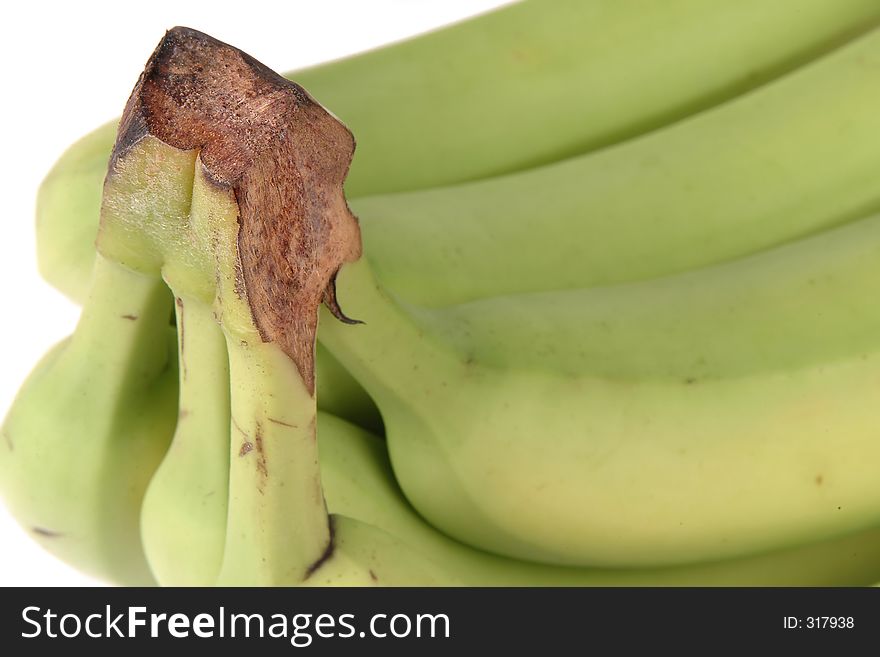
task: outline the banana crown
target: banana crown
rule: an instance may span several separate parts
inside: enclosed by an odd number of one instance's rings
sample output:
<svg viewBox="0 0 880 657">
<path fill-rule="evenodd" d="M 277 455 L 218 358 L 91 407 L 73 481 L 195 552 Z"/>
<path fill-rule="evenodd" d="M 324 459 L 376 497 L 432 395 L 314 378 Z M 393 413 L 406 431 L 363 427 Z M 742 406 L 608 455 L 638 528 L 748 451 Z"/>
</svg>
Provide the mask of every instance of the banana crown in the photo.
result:
<svg viewBox="0 0 880 657">
<path fill-rule="evenodd" d="M 337 316 L 344 318 L 335 301 L 334 277 L 340 266 L 360 256 L 360 237 L 357 221 L 349 211 L 341 188 L 355 147 L 351 133 L 302 89 L 240 51 L 195 30 L 178 27 L 169 31 L 152 55 L 127 104 L 119 128 L 106 181 L 98 243 L 99 252 L 139 271 L 163 274 L 171 287 L 206 300 L 214 296 L 223 325 L 249 340 L 257 338 L 276 343 L 293 359 L 310 389 L 314 387 L 314 345 L 318 305 L 324 300 Z"/>
</svg>

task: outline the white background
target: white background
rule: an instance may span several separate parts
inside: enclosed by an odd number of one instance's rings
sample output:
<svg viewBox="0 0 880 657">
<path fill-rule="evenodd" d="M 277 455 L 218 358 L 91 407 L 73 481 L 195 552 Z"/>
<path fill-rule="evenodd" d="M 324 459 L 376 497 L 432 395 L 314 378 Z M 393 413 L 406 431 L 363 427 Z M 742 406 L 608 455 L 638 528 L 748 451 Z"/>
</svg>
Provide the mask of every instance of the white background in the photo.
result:
<svg viewBox="0 0 880 657">
<path fill-rule="evenodd" d="M 0 103 L 0 170 L 3 190 L 0 277 L 2 292 L 0 322 L 0 415 L 4 416 L 19 386 L 43 352 L 73 330 L 80 310 L 39 278 L 36 267 L 33 222 L 35 194 L 40 181 L 63 150 L 79 137 L 119 114 L 146 60 L 166 29 L 179 24 L 199 29 L 244 50 L 275 70 L 286 71 L 368 49 L 449 23 L 505 3 L 499 0 L 306 0 L 279 2 L 252 0 L 197 2 L 158 0 L 105 3 L 80 1 L 54 5 L 34 2 L 8 3 L 3 11 L 0 44 L 2 99 Z M 90 585 L 99 583 L 76 572 L 49 555 L 14 522 L 0 502 L 0 586 Z"/>
</svg>

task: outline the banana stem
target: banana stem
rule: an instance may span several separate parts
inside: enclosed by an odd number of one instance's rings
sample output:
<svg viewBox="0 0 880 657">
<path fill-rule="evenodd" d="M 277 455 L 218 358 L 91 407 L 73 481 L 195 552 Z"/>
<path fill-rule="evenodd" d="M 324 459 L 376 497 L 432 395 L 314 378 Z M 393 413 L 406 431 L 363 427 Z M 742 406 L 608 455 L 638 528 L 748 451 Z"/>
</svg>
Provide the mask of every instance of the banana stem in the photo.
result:
<svg viewBox="0 0 880 657">
<path fill-rule="evenodd" d="M 361 326 L 347 327 L 333 321 L 325 314 L 320 333 L 322 343 L 381 405 L 402 403 L 403 408 L 418 408 L 423 401 L 431 408 L 436 408 L 437 396 L 445 390 L 454 396 L 457 392 L 450 387 L 430 385 L 448 378 L 453 381 L 469 364 L 469 357 L 435 341 L 419 323 L 417 309 L 400 302 L 384 289 L 374 275 L 367 257 L 347 265 L 340 271 L 336 283 L 339 300 L 353 316 L 364 320 Z"/>
<path fill-rule="evenodd" d="M 211 304 L 192 296 L 177 296 L 175 307 L 177 322 L 180 393 L 178 422 L 170 450 L 151 481 L 141 512 L 141 530 L 146 553 L 152 570 L 160 584 L 178 586 L 207 586 L 213 583 L 221 567 L 226 529 L 228 486 L 230 408 L 229 370 L 225 339 L 215 317 Z"/>
<path fill-rule="evenodd" d="M 321 487 L 315 429 L 316 413 L 315 397 L 309 392 L 292 360 L 274 343 L 249 343 L 227 333 L 231 382 L 231 431 L 227 538 L 223 564 L 218 581 L 220 585 L 290 586 L 302 583 L 332 550 L 332 536 Z"/>
<path fill-rule="evenodd" d="M 64 355 L 68 359 L 90 361 L 92 371 L 102 371 L 118 386 L 117 393 L 123 395 L 148 385 L 168 367 L 168 320 L 171 310 L 171 294 L 160 279 L 134 272 L 98 254 L 93 272 L 92 287 L 78 324 Z M 106 338 L 111 332 L 114 337 L 113 341 Z"/>
</svg>

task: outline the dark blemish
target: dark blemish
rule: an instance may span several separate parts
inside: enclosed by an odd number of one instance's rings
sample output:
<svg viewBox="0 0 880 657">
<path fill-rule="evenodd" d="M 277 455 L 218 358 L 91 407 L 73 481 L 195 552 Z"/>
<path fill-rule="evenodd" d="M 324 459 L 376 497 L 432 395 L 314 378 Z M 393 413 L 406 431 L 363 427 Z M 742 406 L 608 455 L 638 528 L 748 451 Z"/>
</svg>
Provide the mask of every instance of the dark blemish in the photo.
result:
<svg viewBox="0 0 880 657">
<path fill-rule="evenodd" d="M 837 510 L 841 510 L 842 508 L 843 507 L 839 506 L 838 505 Z"/>
<path fill-rule="evenodd" d="M 464 364 L 467 366 L 473 365 L 475 362 L 475 357 L 472 355 L 470 355 L 465 359 Z"/>
<path fill-rule="evenodd" d="M 121 318 L 132 321 L 134 321 L 138 319 L 138 315 L 128 314 L 123 314 L 125 315 L 121 315 Z"/>
<path fill-rule="evenodd" d="M 696 383 L 697 379 L 693 377 L 689 377 L 683 380 L 686 385 L 691 385 L 695 383 Z"/>
<path fill-rule="evenodd" d="M 242 457 L 246 455 L 252 451 L 254 447 L 251 442 L 246 441 L 242 443 L 239 453 L 239 456 Z"/>
<path fill-rule="evenodd" d="M 32 532 L 42 537 L 49 538 L 58 538 L 63 536 L 63 534 L 49 529 L 37 526 L 32 527 Z"/>
<path fill-rule="evenodd" d="M 240 346 L 245 348 L 249 346 L 247 341 L 243 340 L 240 340 Z"/>
<path fill-rule="evenodd" d="M 374 582 L 378 582 L 378 578 L 372 569 L 369 569 L 369 573 L 370 577 Z"/>
<path fill-rule="evenodd" d="M 321 556 L 312 564 L 307 568 L 304 579 L 304 582 L 327 561 L 332 557 L 335 549 L 335 520 L 331 515 L 328 519 L 329 538 L 327 546 Z"/>
<path fill-rule="evenodd" d="M 823 483 L 823 476 L 820 474 L 815 477 L 815 484 L 820 487 Z"/>
<path fill-rule="evenodd" d="M 245 288 L 245 281 L 240 258 L 236 258 L 234 266 L 234 282 L 233 289 L 234 293 L 238 299 L 244 299 L 246 293 Z M 239 217 L 239 225 L 241 225 L 241 217 Z"/>
<path fill-rule="evenodd" d="M 184 419 L 189 415 L 189 411 L 187 409 L 181 408 L 178 413 L 178 421 L 180 421 Z"/>
<path fill-rule="evenodd" d="M 124 156 L 144 137 L 150 132 L 145 119 L 139 115 L 133 115 L 125 125 L 120 125 L 119 131 L 117 137 L 111 156 L 109 169 L 111 174 L 116 169 L 117 161 Z"/>
<path fill-rule="evenodd" d="M 267 461 L 264 449 L 262 433 L 262 428 L 259 422 L 257 422 L 255 432 L 254 445 L 258 454 L 257 465 L 257 469 L 260 476 L 260 481 L 258 485 L 258 489 L 261 494 L 263 494 L 266 480 L 268 477 Z"/>
<path fill-rule="evenodd" d="M 180 297 L 176 297 L 176 304 L 178 308 L 178 318 L 179 346 L 180 360 L 182 379 L 185 381 L 187 377 L 187 369 L 185 357 L 185 338 L 184 315 L 184 302 Z"/>
<path fill-rule="evenodd" d="M 318 477 L 313 480 L 313 499 L 322 506 L 326 515 L 329 515 L 329 512 L 325 496 L 324 495 L 322 483 Z"/>
<path fill-rule="evenodd" d="M 208 498 L 213 496 L 215 493 L 216 492 L 212 490 L 204 495 L 204 498 Z"/>
<path fill-rule="evenodd" d="M 244 436 L 247 438 L 248 436 L 247 432 L 244 431 L 238 423 L 234 417 L 231 417 L 231 422 L 234 427 Z"/>
<path fill-rule="evenodd" d="M 269 417 L 268 420 L 269 421 L 276 424 L 292 428 L 297 428 L 297 425 L 295 425 L 273 418 Z"/>
<path fill-rule="evenodd" d="M 14 451 L 14 445 L 10 435 L 5 431 L 4 430 L 3 435 L 4 441 L 8 447 L 9 451 Z"/>
<path fill-rule="evenodd" d="M 339 272 L 338 268 L 331 276 L 323 294 L 323 303 L 337 320 L 350 325 L 364 324 L 362 320 L 353 319 L 346 316 L 339 306 L 336 294 L 336 280 Z"/>
</svg>

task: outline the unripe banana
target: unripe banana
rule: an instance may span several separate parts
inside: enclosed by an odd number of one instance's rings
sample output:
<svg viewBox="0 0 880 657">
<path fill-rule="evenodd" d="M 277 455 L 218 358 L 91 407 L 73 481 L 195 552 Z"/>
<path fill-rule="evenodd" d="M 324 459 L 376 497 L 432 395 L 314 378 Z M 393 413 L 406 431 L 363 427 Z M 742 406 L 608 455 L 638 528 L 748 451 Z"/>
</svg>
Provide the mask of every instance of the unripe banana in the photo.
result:
<svg viewBox="0 0 880 657">
<path fill-rule="evenodd" d="M 36 212 L 37 264 L 42 277 L 58 290 L 78 303 L 84 303 L 90 289 L 104 177 L 116 130 L 116 122 L 105 125 L 83 137 L 67 149 L 42 182 L 37 193 Z"/>
<path fill-rule="evenodd" d="M 127 585 L 145 585 L 154 582 L 141 550 L 138 520 L 143 491 L 166 449 L 177 420 L 177 392 L 173 332 L 168 325 L 172 299 L 160 281 L 141 276 L 99 257 L 96 261 L 92 290 L 73 336 L 54 348 L 33 371 L 12 405 L 3 427 L 4 442 L 0 447 L 0 488 L 11 512 L 47 550 L 86 573 Z"/>
<path fill-rule="evenodd" d="M 224 337 L 218 326 L 211 306 L 195 298 L 179 297 L 175 300 L 179 351 L 179 418 L 170 448 L 150 481 L 140 514 L 141 535 L 150 569 L 160 585 L 209 586 L 215 579 L 223 556 L 228 494 L 230 403 L 229 367 Z"/>
<path fill-rule="evenodd" d="M 358 137 L 358 154 L 346 183 L 347 194 L 352 197 L 453 184 L 535 167 L 625 140 L 739 95 L 807 62 L 880 22 L 880 7 L 871 0 L 739 0 L 708 3 L 697 0 L 540 0 L 516 4 L 410 41 L 294 74 L 295 79 L 340 117 Z"/>
<path fill-rule="evenodd" d="M 880 22 L 880 6 L 873 0 L 735 0 L 707 3 L 702 0 L 558 0 L 523 2 L 399 44 L 290 75 L 340 116 L 358 137 L 358 154 L 346 186 L 350 197 L 447 185 L 535 167 L 623 141 L 730 99 L 803 65 Z M 71 148 L 52 170 L 41 189 L 38 204 L 38 249 L 41 274 L 73 299 L 82 299 L 88 287 L 101 185 L 115 134 L 115 124 L 104 126 Z M 816 99 L 832 104 L 835 91 L 815 92 Z M 795 107 L 784 120 L 812 116 Z M 488 205 L 494 214 L 518 203 L 502 201 L 502 206 Z M 553 199 L 553 194 L 546 190 L 536 198 Z M 568 188 L 558 203 L 574 193 Z M 711 152 L 713 138 L 703 146 Z"/>
<path fill-rule="evenodd" d="M 322 480 L 329 510 L 379 528 L 396 538 L 423 560 L 433 565 L 433 582 L 444 585 L 499 586 L 862 586 L 880 577 L 880 561 L 877 556 L 880 545 L 880 530 L 874 528 L 836 539 L 738 559 L 655 569 L 599 569 L 558 567 L 509 559 L 471 548 L 450 538 L 428 524 L 411 507 L 396 484 L 384 441 L 349 423 L 324 413 L 318 413 L 318 432 Z M 375 571 L 369 584 L 382 586 L 389 583 Z M 410 585 L 420 582 L 411 580 L 403 583 Z"/>
<path fill-rule="evenodd" d="M 643 566 L 729 558 L 836 536 L 875 525 L 880 517 L 880 486 L 872 468 L 880 370 L 877 351 L 880 318 L 872 282 L 880 280 L 880 216 L 744 259 L 667 278 L 590 290 L 499 297 L 452 308 L 425 310 L 397 303 L 381 289 L 364 260 L 343 269 L 338 280 L 340 298 L 366 325 L 345 331 L 328 322 L 322 326 L 322 340 L 375 398 L 383 415 L 396 476 L 407 496 L 428 521 L 463 542 L 522 559 L 574 565 Z"/>
<path fill-rule="evenodd" d="M 514 175 L 448 188 L 354 200 L 351 205 L 362 224 L 365 253 L 383 284 L 409 303 L 437 306 L 514 293 L 588 287 L 661 276 L 738 257 L 863 217 L 880 209 L 880 189 L 875 180 L 880 166 L 880 85 L 875 83 L 880 60 L 880 30 L 876 30 L 776 81 L 711 110 L 638 139 L 596 153 Z"/>
</svg>

